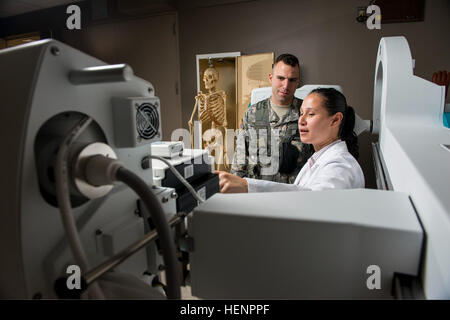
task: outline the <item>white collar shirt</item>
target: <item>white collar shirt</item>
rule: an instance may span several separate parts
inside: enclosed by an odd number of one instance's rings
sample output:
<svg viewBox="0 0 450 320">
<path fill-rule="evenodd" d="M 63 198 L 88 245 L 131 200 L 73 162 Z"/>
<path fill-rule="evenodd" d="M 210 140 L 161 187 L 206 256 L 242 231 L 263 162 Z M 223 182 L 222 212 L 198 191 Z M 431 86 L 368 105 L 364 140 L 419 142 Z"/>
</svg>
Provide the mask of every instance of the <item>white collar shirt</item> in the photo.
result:
<svg viewBox="0 0 450 320">
<path fill-rule="evenodd" d="M 365 184 L 364 177 L 362 170 L 355 158 L 349 153 L 345 141 L 337 140 L 312 155 L 306 164 L 302 168 L 293 184 L 287 184 L 247 178 L 249 192 L 266 192 L 289 191 L 310 190 L 345 189 L 364 188 Z"/>
</svg>

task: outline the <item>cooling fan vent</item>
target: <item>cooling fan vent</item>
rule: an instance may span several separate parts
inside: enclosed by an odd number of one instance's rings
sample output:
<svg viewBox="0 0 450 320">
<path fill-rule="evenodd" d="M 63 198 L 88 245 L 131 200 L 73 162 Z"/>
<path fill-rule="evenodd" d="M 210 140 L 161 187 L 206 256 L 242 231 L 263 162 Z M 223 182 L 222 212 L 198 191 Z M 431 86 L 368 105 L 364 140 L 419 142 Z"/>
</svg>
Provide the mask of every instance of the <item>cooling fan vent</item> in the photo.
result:
<svg viewBox="0 0 450 320">
<path fill-rule="evenodd" d="M 137 131 L 140 137 L 147 140 L 152 138 L 158 133 L 159 125 L 159 115 L 156 106 L 150 103 L 143 103 L 137 108 L 136 113 L 136 125 Z"/>
</svg>

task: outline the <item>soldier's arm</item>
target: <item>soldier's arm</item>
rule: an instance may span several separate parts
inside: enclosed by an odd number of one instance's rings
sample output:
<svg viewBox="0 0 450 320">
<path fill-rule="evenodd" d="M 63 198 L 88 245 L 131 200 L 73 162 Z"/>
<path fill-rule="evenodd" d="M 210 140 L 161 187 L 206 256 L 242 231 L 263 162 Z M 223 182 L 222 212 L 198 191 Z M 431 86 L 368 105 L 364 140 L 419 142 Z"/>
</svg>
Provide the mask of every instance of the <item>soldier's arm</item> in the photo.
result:
<svg viewBox="0 0 450 320">
<path fill-rule="evenodd" d="M 230 171 L 231 173 L 241 177 L 247 177 L 248 175 L 248 125 L 248 110 L 247 110 L 242 120 L 243 124 L 243 128 L 238 130 L 236 137 L 236 149 L 233 158 L 231 169 Z"/>
</svg>

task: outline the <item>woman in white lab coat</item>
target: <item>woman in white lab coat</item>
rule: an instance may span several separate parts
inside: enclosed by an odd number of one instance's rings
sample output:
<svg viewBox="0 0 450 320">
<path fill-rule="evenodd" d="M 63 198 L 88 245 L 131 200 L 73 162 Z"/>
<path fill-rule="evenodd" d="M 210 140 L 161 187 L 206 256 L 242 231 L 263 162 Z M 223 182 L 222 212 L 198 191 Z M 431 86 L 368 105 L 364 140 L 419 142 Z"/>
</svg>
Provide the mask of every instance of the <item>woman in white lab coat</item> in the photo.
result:
<svg viewBox="0 0 450 320">
<path fill-rule="evenodd" d="M 226 172 L 219 172 L 220 192 L 225 193 L 258 192 L 341 189 L 364 188 L 364 175 L 356 159 L 359 156 L 357 138 L 354 132 L 355 116 L 353 108 L 347 105 L 344 95 L 332 88 L 319 88 L 312 91 L 304 100 L 300 110 L 300 116 L 298 121 L 300 136 L 303 143 L 312 145 L 315 152 L 308 160 L 299 173 L 294 184 L 287 184 L 247 178 L 242 178 Z"/>
</svg>

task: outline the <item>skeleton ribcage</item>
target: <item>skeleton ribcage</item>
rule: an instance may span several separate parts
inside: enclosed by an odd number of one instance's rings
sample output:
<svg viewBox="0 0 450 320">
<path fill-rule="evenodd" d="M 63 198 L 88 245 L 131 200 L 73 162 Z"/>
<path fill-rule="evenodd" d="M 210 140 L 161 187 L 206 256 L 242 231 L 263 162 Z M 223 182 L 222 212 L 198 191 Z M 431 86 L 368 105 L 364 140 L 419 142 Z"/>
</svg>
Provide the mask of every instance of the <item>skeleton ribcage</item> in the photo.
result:
<svg viewBox="0 0 450 320">
<path fill-rule="evenodd" d="M 217 125 L 222 126 L 224 122 L 225 117 L 224 112 L 224 102 L 223 98 L 221 94 L 214 94 L 209 96 L 201 96 L 199 100 L 199 117 L 202 122 L 207 122 L 212 121 Z"/>
</svg>

